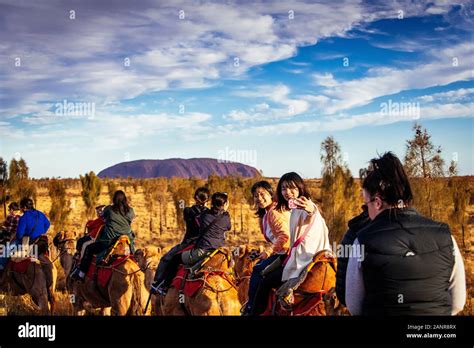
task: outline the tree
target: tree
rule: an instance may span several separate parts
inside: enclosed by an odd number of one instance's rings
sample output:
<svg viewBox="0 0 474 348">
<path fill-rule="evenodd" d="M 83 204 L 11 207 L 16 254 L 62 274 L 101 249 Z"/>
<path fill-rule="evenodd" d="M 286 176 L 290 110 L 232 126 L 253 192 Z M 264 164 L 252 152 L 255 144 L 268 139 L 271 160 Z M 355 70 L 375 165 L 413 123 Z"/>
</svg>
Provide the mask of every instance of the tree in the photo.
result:
<svg viewBox="0 0 474 348">
<path fill-rule="evenodd" d="M 452 161 L 449 168 L 449 173 L 450 177 L 448 181 L 448 186 L 451 192 L 453 201 L 453 208 L 449 216 L 449 222 L 454 229 L 461 228 L 462 246 L 465 251 L 466 247 L 466 239 L 465 234 L 467 226 L 468 217 L 467 210 L 470 198 L 470 193 L 469 182 L 457 176 L 457 166 L 456 162 Z"/>
<path fill-rule="evenodd" d="M 107 185 L 109 197 L 111 202 L 113 201 L 113 197 L 115 192 L 116 192 L 118 188 L 117 185 L 113 179 L 109 179 L 111 180 L 107 181 Z"/>
<path fill-rule="evenodd" d="M 94 210 L 97 205 L 100 196 L 101 188 L 101 182 L 99 178 L 95 174 L 92 170 L 91 172 L 87 173 L 83 176 L 81 174 L 80 178 L 82 187 L 81 195 L 84 202 L 86 208 L 85 213 L 86 217 L 89 219 L 93 218 L 94 214 Z"/>
<path fill-rule="evenodd" d="M 13 201 L 18 201 L 24 198 L 32 198 L 36 203 L 36 194 L 37 192 L 35 182 L 29 179 L 29 169 L 24 159 L 20 157 L 20 160 L 13 159 L 10 161 L 8 179 L 8 185 L 10 192 L 10 196 Z"/>
<path fill-rule="evenodd" d="M 321 154 L 320 158 L 323 164 L 321 190 L 322 212 L 327 224 L 329 231 L 329 237 L 330 241 L 340 242 L 346 230 L 348 220 L 357 213 L 359 202 L 358 187 L 347 165 L 343 163 L 340 146 L 331 135 L 321 143 Z"/>
<path fill-rule="evenodd" d="M 186 206 L 190 206 L 192 203 L 193 196 L 195 189 L 190 181 L 186 179 L 172 178 L 173 179 L 169 186 L 173 202 L 175 206 L 177 219 L 177 228 L 182 231 L 185 229 L 183 215 L 183 211 Z"/>
<path fill-rule="evenodd" d="M 406 142 L 406 152 L 404 162 L 404 166 L 408 176 L 416 179 L 412 180 L 414 195 L 414 202 L 420 212 L 434 219 L 436 205 L 440 206 L 442 196 L 439 191 L 443 185 L 437 185 L 434 179 L 444 177 L 444 161 L 441 156 L 442 151 L 440 146 L 436 147 L 431 140 L 431 136 L 426 129 L 423 129 L 420 124 L 416 123 L 413 125 L 414 137 Z"/>
<path fill-rule="evenodd" d="M 61 181 L 56 179 L 52 179 L 49 183 L 49 195 L 51 199 L 52 203 L 49 215 L 51 222 L 54 226 L 56 230 L 62 229 L 66 224 L 67 226 L 69 216 L 72 210 L 70 207 L 70 202 L 66 195 L 66 189 L 65 184 Z"/>
</svg>

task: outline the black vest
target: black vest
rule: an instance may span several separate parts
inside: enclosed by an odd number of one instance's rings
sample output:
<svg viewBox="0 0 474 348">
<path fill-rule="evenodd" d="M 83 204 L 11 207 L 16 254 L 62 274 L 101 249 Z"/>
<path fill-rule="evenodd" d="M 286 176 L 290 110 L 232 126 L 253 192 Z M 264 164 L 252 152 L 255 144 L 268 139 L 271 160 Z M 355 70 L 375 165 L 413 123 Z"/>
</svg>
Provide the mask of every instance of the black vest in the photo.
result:
<svg viewBox="0 0 474 348">
<path fill-rule="evenodd" d="M 451 306 L 448 291 L 450 277 L 454 266 L 454 248 L 449 227 L 443 223 L 433 221 L 418 214 L 414 208 L 405 209 L 389 209 L 382 212 L 367 226 L 358 232 L 358 240 L 365 248 L 364 259 L 362 263 L 363 274 L 366 294 L 363 303 L 363 315 L 451 315 Z"/>
</svg>

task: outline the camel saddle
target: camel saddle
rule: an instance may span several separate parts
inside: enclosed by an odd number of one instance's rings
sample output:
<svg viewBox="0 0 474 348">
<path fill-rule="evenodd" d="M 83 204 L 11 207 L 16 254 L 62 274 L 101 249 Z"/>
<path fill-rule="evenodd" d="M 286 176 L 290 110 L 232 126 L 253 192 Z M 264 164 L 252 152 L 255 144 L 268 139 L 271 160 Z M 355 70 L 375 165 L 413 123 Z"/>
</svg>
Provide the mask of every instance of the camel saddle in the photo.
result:
<svg viewBox="0 0 474 348">
<path fill-rule="evenodd" d="M 293 315 L 303 315 L 322 303 L 324 295 L 335 286 L 335 281 L 337 265 L 337 260 L 334 254 L 329 250 L 322 250 L 314 255 L 312 262 L 305 267 L 297 278 L 290 279 L 274 292 L 269 304 L 272 308 L 271 311 L 274 315 L 277 302 L 283 311 L 289 312 Z"/>
<path fill-rule="evenodd" d="M 230 282 L 232 281 L 228 279 L 227 270 L 221 267 L 224 261 L 230 262 L 231 256 L 227 249 L 217 249 L 207 254 L 203 259 L 202 259 L 193 265 L 185 267 L 184 265 L 180 265 L 176 275 L 171 284 L 171 286 L 176 288 L 182 293 L 189 297 L 193 296 L 203 287 L 206 280 L 209 276 L 218 275 Z"/>
</svg>

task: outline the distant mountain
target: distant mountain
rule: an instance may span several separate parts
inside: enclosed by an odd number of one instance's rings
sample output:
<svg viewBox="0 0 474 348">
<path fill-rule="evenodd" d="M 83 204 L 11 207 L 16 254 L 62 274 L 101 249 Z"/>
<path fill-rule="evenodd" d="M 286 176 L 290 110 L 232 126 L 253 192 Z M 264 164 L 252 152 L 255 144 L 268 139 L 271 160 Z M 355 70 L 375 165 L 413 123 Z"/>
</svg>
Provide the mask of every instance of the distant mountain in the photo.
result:
<svg viewBox="0 0 474 348">
<path fill-rule="evenodd" d="M 259 171 L 255 168 L 244 164 L 233 162 L 221 162 L 215 159 L 207 158 L 196 158 L 188 159 L 172 158 L 174 159 L 156 160 L 139 160 L 127 162 L 123 162 L 107 168 L 99 172 L 98 176 L 102 178 L 106 177 L 113 178 L 121 177 L 144 178 L 167 177 L 167 178 L 174 177 L 188 178 L 195 177 L 205 179 L 212 174 L 222 176 L 235 175 L 245 177 L 252 177 L 260 175 Z"/>
</svg>

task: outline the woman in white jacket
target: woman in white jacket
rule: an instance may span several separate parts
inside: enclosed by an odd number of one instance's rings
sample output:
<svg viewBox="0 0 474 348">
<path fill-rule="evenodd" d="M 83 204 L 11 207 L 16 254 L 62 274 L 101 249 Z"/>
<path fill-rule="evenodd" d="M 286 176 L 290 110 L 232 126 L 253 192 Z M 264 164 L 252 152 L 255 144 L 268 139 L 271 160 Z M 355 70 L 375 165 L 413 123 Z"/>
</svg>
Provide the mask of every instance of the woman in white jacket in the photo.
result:
<svg viewBox="0 0 474 348">
<path fill-rule="evenodd" d="M 321 250 L 330 248 L 327 228 L 324 220 L 316 204 L 311 201 L 310 195 L 302 178 L 297 173 L 291 172 L 282 176 L 279 181 L 277 189 L 277 194 L 278 200 L 276 210 L 284 206 L 288 209 L 292 209 L 290 219 L 290 247 L 288 255 L 282 264 L 270 265 L 262 272 L 262 278 L 258 288 L 254 303 L 254 310 L 252 314 L 257 315 L 263 313 L 268 302 L 268 298 L 272 288 L 278 288 L 284 282 L 294 278 L 298 277 L 301 272 L 312 260 L 314 255 Z"/>
</svg>

